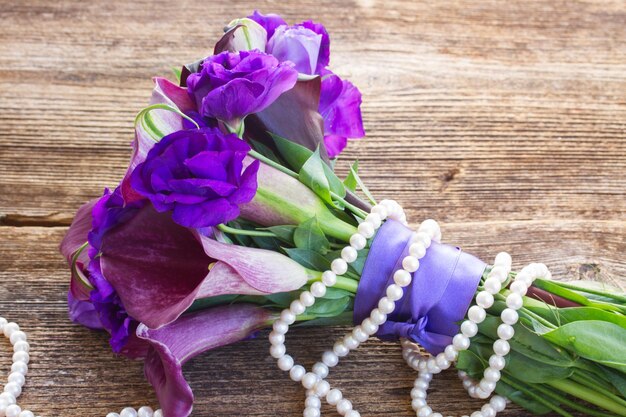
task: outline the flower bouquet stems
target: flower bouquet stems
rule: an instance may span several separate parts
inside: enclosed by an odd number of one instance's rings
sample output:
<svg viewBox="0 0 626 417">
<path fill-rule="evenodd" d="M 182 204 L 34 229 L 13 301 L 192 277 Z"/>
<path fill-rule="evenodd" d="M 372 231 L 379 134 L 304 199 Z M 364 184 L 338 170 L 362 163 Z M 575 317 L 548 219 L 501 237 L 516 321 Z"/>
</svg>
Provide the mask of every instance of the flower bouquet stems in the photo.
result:
<svg viewBox="0 0 626 417">
<path fill-rule="evenodd" d="M 470 395 L 486 399 L 493 391 L 537 415 L 546 413 L 626 416 L 626 296 L 598 285 L 552 282 L 548 269 L 538 264 L 526 267 L 517 274 L 510 271 L 510 258 L 500 254 L 492 267 L 452 246 L 443 245 L 437 224 L 429 220 L 415 233 L 395 202 L 377 202 L 360 178 L 356 161 L 342 180 L 333 171 L 334 162 L 349 138 L 363 137 L 359 90 L 329 70 L 329 36 L 322 25 L 309 21 L 289 26 L 278 16 L 257 13 L 230 23 L 211 56 L 178 71 L 176 83 L 157 77 L 150 106 L 138 114 L 132 157 L 126 174 L 117 187 L 81 208 L 60 248 L 71 266 L 71 286 L 68 296 L 71 319 L 90 328 L 107 330 L 114 352 L 145 361 L 145 376 L 154 387 L 165 417 L 186 417 L 192 411 L 193 395 L 182 374 L 182 364 L 204 351 L 253 336 L 260 329 L 273 327 L 271 353 L 292 378 L 312 387 L 309 395 L 335 402 L 341 414 L 352 417 L 359 414 L 323 381 L 330 367 L 373 334 L 384 340 L 404 340 L 407 361 L 420 372 L 416 387 L 454 362 Z M 324 355 L 309 377 L 301 373 L 283 347 L 288 326 L 354 324 L 358 326 Z M 437 415 L 425 404 L 425 389 L 414 391 L 413 406 L 419 415 Z M 503 407 L 494 400 L 471 416 L 492 416 Z M 408 348 L 416 342 L 433 356 L 428 360 Z M 308 406 L 304 415 L 319 415 L 319 408 Z"/>
</svg>

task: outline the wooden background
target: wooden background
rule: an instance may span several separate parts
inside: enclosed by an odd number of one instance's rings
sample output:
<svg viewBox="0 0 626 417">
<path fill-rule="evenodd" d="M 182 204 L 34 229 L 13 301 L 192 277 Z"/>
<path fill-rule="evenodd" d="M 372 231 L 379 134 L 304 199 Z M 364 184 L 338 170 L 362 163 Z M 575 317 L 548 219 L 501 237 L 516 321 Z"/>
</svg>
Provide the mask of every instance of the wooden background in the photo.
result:
<svg viewBox="0 0 626 417">
<path fill-rule="evenodd" d="M 354 82 L 364 94 L 363 111 L 368 138 L 351 143 L 338 171 L 345 174 L 346 160 L 360 159 L 364 179 L 376 196 L 398 198 L 414 223 L 431 216 L 443 222 L 444 239 L 489 260 L 500 250 L 511 251 L 516 268 L 531 260 L 547 262 L 557 279 L 597 279 L 624 287 L 626 281 L 626 3 L 622 1 L 519 0 L 511 1 L 438 2 L 405 0 L 302 0 L 297 2 L 173 1 L 68 1 L 0 0 L 0 315 L 19 322 L 32 338 L 32 362 L 21 405 L 47 416 L 100 416 L 128 405 L 156 404 L 153 392 L 142 376 L 142 365 L 112 356 L 105 336 L 71 324 L 66 315 L 67 268 L 56 249 L 77 207 L 120 179 L 128 159 L 134 116 L 149 100 L 152 75 L 168 76 L 169 68 L 207 55 L 226 22 L 254 10 L 282 13 L 291 23 L 311 18 L 324 23 L 332 35 L 332 69 Z M 303 392 L 274 366 L 267 353 L 268 343 L 263 338 L 207 353 L 184 368 L 196 395 L 195 416 L 301 416 Z M 332 376 L 332 382 L 343 388 L 364 416 L 410 415 L 409 394 L 414 375 L 402 362 L 398 346 L 371 341 L 345 361 Z M 469 413 L 478 403 L 468 399 L 452 371 L 435 381 L 430 395 L 433 407 L 447 414 Z M 288 343 L 306 363 L 311 364 L 343 329 L 295 330 Z M 1 339 L 0 370 L 9 367 L 8 343 Z M 513 407 L 503 415 L 524 416 L 525 412 Z"/>
</svg>

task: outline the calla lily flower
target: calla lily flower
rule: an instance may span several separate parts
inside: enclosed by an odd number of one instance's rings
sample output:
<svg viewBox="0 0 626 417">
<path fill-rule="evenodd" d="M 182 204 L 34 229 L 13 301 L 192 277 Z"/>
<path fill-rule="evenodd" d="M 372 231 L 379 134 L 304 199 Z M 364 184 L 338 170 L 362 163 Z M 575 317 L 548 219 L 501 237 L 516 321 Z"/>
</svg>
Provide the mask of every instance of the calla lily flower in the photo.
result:
<svg viewBox="0 0 626 417">
<path fill-rule="evenodd" d="M 227 26 L 225 30 L 225 34 L 216 45 L 214 52 L 216 54 L 226 51 L 234 52 L 244 50 L 256 50 L 265 51 L 268 36 L 266 31 L 260 24 L 249 18 L 242 18 L 231 21 Z"/>
<path fill-rule="evenodd" d="M 192 412 L 193 393 L 183 375 L 182 368 L 184 363 L 203 352 L 248 338 L 256 331 L 271 324 L 272 317 L 268 310 L 249 304 L 235 304 L 213 308 L 182 316 L 173 323 L 155 330 L 141 323 L 137 329 L 137 336 L 151 346 L 144 365 L 145 376 L 153 386 L 165 417 L 186 417 Z"/>
<path fill-rule="evenodd" d="M 146 205 L 131 219 L 109 231 L 102 239 L 100 261 L 102 274 L 115 290 L 128 314 L 151 328 L 158 328 L 174 321 L 191 306 L 194 300 L 226 294 L 262 295 L 292 291 L 300 288 L 308 281 L 316 278 L 319 273 L 308 270 L 289 258 L 276 252 L 221 243 L 175 223 L 169 213 L 159 213 L 150 205 Z"/>
</svg>

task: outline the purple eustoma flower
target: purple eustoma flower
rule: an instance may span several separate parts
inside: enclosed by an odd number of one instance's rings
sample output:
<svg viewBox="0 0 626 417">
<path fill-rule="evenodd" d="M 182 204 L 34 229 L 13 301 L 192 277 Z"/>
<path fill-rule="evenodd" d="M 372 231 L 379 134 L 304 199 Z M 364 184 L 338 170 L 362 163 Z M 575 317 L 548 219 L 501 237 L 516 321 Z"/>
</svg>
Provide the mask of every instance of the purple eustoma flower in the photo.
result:
<svg viewBox="0 0 626 417">
<path fill-rule="evenodd" d="M 266 30 L 268 39 L 272 37 L 276 29 L 280 26 L 287 24 L 281 16 L 272 13 L 265 15 L 261 13 L 256 9 L 253 14 L 247 17 L 263 26 L 262 27 Z"/>
<path fill-rule="evenodd" d="M 293 87 L 297 80 L 297 72 L 290 62 L 279 62 L 274 56 L 258 51 L 242 51 L 238 52 L 225 52 L 206 58 L 201 65 L 200 72 L 189 75 L 186 81 L 189 93 L 195 101 L 201 115 L 208 118 L 214 118 L 222 121 L 232 128 L 237 128 L 247 115 L 262 111 L 274 102 L 279 96 Z"/>
<path fill-rule="evenodd" d="M 199 228 L 213 226 L 235 219 L 239 214 L 239 205 L 250 201 L 254 197 L 257 186 L 256 174 L 260 162 L 255 161 L 243 169 L 243 161 L 251 147 L 233 134 L 225 135 L 217 128 L 204 128 L 175 132 L 165 137 L 150 150 L 145 161 L 138 165 L 131 176 L 131 185 L 140 194 L 150 199 L 156 210 L 160 212 L 171 211 L 173 220 L 186 227 Z"/>
</svg>

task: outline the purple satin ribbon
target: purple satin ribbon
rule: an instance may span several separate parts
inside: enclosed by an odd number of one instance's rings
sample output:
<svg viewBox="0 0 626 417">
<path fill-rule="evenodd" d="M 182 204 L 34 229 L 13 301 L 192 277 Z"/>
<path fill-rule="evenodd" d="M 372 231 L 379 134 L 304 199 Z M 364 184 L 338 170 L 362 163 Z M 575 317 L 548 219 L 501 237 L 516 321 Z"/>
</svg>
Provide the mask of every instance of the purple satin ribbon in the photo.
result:
<svg viewBox="0 0 626 417">
<path fill-rule="evenodd" d="M 458 322 L 462 321 L 469 307 L 486 266 L 484 262 L 456 247 L 433 242 L 420 262 L 420 267 L 413 275 L 413 279 L 409 287 L 405 288 L 404 296 L 396 302 L 396 308 L 376 334 L 382 340 L 395 340 L 401 337 L 417 342 L 433 355 L 442 352 L 459 330 Z M 414 240 L 415 234 L 412 230 L 398 222 L 389 219 L 379 230 L 374 238 L 366 260 L 354 303 L 354 322 L 358 323 L 367 318 L 385 292 L 387 287 L 393 282 L 393 275 L 401 266 L 402 260 L 408 253 L 409 247 Z"/>
</svg>

